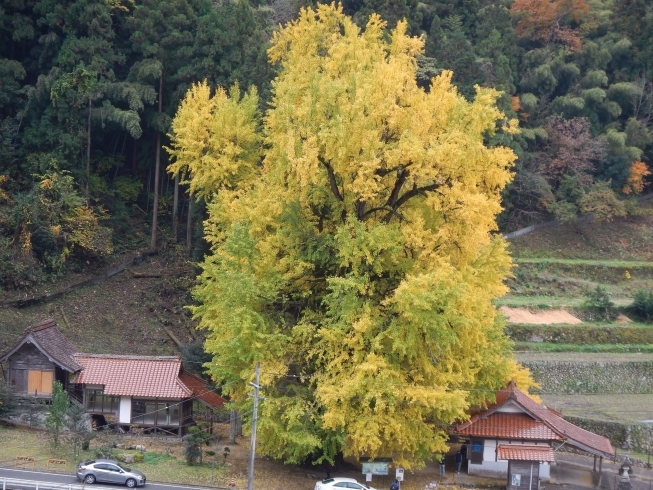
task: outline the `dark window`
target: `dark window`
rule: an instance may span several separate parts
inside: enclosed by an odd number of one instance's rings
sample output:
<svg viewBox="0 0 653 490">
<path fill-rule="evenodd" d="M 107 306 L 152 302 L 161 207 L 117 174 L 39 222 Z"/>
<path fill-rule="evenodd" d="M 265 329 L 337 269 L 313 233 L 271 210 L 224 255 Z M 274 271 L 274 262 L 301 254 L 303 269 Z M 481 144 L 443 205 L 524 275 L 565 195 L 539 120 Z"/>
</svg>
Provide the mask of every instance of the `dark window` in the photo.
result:
<svg viewBox="0 0 653 490">
<path fill-rule="evenodd" d="M 483 464 L 483 455 L 484 447 L 483 440 L 471 440 L 471 453 L 470 464 Z"/>
<path fill-rule="evenodd" d="M 144 401 L 132 400 L 132 423 L 144 423 L 144 417 L 143 417 L 146 412 L 146 402 Z"/>
</svg>

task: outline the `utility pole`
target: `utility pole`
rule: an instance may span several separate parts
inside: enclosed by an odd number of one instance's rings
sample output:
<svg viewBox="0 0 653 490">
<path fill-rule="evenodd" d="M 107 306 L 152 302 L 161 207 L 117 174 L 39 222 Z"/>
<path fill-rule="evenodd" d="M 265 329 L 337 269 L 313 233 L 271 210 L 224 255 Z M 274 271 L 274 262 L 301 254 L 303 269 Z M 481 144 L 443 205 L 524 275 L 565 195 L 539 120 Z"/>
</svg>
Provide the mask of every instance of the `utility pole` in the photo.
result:
<svg viewBox="0 0 653 490">
<path fill-rule="evenodd" d="M 250 456 L 248 478 L 248 490 L 253 490 L 254 467 L 256 440 L 256 433 L 258 413 L 259 390 L 260 388 L 259 381 L 260 383 L 260 362 L 257 362 L 256 366 L 255 383 L 248 383 L 254 387 L 253 404 L 252 429 L 250 447 Z"/>
</svg>

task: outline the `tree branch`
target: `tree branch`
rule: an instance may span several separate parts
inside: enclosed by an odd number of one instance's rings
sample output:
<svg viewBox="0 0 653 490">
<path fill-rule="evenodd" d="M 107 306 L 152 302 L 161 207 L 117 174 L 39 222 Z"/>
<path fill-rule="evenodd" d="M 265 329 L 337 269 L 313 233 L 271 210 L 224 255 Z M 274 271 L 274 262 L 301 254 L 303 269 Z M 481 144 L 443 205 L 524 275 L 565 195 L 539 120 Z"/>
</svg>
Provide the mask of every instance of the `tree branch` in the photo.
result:
<svg viewBox="0 0 653 490">
<path fill-rule="evenodd" d="M 397 214 L 397 209 L 410 199 L 418 195 L 425 195 L 426 192 L 435 190 L 442 186 L 441 184 L 435 183 L 430 185 L 419 187 L 415 186 L 409 191 L 408 191 L 395 201 L 387 215 L 384 217 L 384 221 L 389 222 L 393 215 Z"/>
<path fill-rule="evenodd" d="M 409 172 L 405 169 L 398 169 L 397 172 L 397 179 L 395 183 L 394 187 L 388 199 L 386 204 L 392 208 L 396 203 L 400 192 L 405 182 Z"/>
<path fill-rule="evenodd" d="M 330 164 L 325 161 L 319 156 L 319 161 L 324 165 L 327 171 L 329 179 L 330 187 L 336 199 L 342 202 L 345 200 L 339 189 L 336 180 L 335 174 Z"/>
</svg>

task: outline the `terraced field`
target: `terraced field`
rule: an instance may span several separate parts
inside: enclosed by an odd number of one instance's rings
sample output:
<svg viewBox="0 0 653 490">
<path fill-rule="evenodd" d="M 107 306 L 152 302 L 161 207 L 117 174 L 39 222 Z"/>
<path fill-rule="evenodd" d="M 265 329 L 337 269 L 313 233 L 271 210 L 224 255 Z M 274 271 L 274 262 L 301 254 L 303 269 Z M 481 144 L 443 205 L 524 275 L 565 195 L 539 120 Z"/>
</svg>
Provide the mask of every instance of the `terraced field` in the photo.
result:
<svg viewBox="0 0 653 490">
<path fill-rule="evenodd" d="M 586 422 L 595 431 L 604 426 L 615 444 L 626 432 L 626 427 L 639 427 L 651 443 L 653 419 L 653 326 L 634 317 L 628 308 L 636 291 L 653 289 L 653 219 L 650 215 L 608 224 L 591 223 L 543 229 L 510 241 L 515 267 L 512 277 L 509 281 L 510 293 L 496 302 L 509 318 L 506 332 L 514 339 L 517 359 L 532 370 L 534 378 L 541 384 L 539 395 L 544 403 L 576 421 Z M 587 296 L 598 287 L 606 291 L 615 306 L 608 319 L 603 312 L 586 307 Z"/>
</svg>

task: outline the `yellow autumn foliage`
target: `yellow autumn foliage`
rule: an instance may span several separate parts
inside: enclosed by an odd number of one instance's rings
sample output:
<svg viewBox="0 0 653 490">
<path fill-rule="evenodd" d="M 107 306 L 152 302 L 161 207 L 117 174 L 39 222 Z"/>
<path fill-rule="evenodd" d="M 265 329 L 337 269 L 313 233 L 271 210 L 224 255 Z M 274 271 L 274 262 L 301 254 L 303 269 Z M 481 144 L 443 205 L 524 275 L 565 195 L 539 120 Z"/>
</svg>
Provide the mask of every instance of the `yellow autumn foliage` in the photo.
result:
<svg viewBox="0 0 653 490">
<path fill-rule="evenodd" d="M 416 56 L 422 52 L 422 40 L 406 36 L 406 23 L 400 22 L 386 41 L 382 19 L 373 15 L 363 31 L 336 6 L 319 5 L 315 10 L 303 9 L 298 19 L 276 33 L 268 56 L 280 69 L 273 83 L 273 99 L 261 125 L 256 113 L 255 93 L 217 91 L 213 97 L 205 83 L 191 89 L 173 122 L 172 153 L 176 160 L 168 171 L 185 173 L 194 193 L 207 199 L 209 214 L 204 231 L 213 251 L 203 264 L 192 312 L 209 334 L 204 348 L 215 357 L 206 366 L 216 381 L 224 383 L 223 392 L 247 411 L 254 363 L 261 361 L 265 401 L 261 405 L 258 437 L 260 452 L 292 463 L 317 455 L 331 460 L 339 450 L 359 458 L 386 456 L 410 469 L 445 450 L 447 424 L 466 419 L 468 408 L 491 401 L 493 393 L 513 378 L 524 391 L 532 384 L 528 373 L 513 360 L 510 343 L 503 332 L 503 320 L 491 301 L 507 292 L 503 282 L 512 265 L 503 240 L 494 235 L 502 190 L 510 180 L 515 154 L 507 147 L 486 145 L 487 137 L 498 131 L 514 133 L 518 127 L 496 107 L 497 91 L 477 86 L 475 100 L 467 102 L 451 83 L 452 72 L 442 72 L 426 92 L 415 84 Z"/>
</svg>

